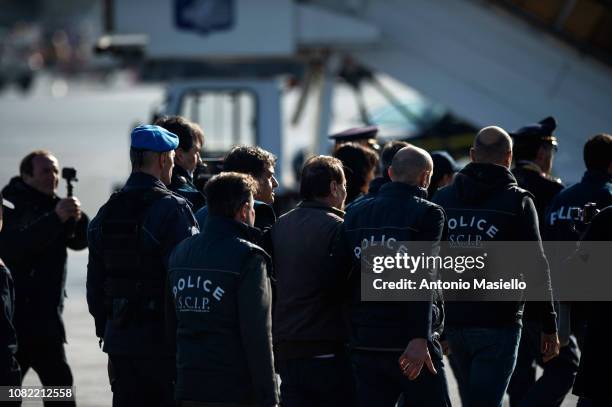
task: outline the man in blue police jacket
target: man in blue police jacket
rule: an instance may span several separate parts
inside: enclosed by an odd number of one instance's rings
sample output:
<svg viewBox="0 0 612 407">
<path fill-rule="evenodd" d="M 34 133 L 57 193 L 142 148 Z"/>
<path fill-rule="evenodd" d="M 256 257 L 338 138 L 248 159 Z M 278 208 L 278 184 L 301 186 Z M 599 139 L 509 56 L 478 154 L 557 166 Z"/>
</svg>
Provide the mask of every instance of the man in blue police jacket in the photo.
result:
<svg viewBox="0 0 612 407">
<path fill-rule="evenodd" d="M 254 200 L 257 184 L 249 175 L 231 172 L 225 172 L 210 179 L 205 188 L 209 212 L 203 233 L 186 240 L 177 246 L 170 257 L 167 296 L 172 299 L 167 303 L 168 320 L 175 319 L 176 328 L 169 325 L 169 335 L 176 335 L 177 365 L 176 399 L 184 406 L 250 406 L 273 407 L 279 402 L 272 349 L 271 314 L 271 288 L 268 274 L 271 267 L 270 258 L 263 249 L 252 243 L 253 237 L 259 235 L 253 227 L 255 219 Z"/>
<path fill-rule="evenodd" d="M 589 139 L 584 147 L 583 156 L 586 169 L 581 181 L 561 191 L 551 202 L 546 219 L 548 240 L 577 241 L 584 230 L 580 220 L 580 212 L 584 205 L 589 202 L 595 203 L 597 208 L 601 209 L 612 204 L 612 134 L 599 134 Z"/>
<path fill-rule="evenodd" d="M 440 344 L 432 326 L 438 317 L 438 309 L 432 307 L 432 301 L 394 302 L 361 302 L 359 286 L 359 273 L 354 273 L 354 287 L 351 310 L 351 344 L 353 351 L 352 357 L 360 406 L 393 406 L 402 394 L 406 406 L 449 406 L 450 402 L 444 370 Z M 397 152 L 393 158 L 389 173 L 392 182 L 386 183 L 374 198 L 367 198 L 355 203 L 346 213 L 344 226 L 346 235 L 352 255 L 354 269 L 359 270 L 362 241 L 381 243 L 385 240 L 438 242 L 442 239 L 445 226 L 445 217 L 443 209 L 425 199 L 433 168 L 432 159 L 426 151 L 409 145 Z"/>
<path fill-rule="evenodd" d="M 448 217 L 449 233 L 448 238 L 450 242 L 509 241 L 533 241 L 527 258 L 536 272 L 524 276 L 530 287 L 543 287 L 540 294 L 546 301 L 534 303 L 534 315 L 542 325 L 541 350 L 544 364 L 559 354 L 559 342 L 556 332 L 556 316 L 552 302 L 548 264 L 542 248 L 536 209 L 530 193 L 518 187 L 516 180 L 509 169 L 512 161 L 512 140 L 505 130 L 495 126 L 483 128 L 477 135 L 470 151 L 471 163 L 464 167 L 456 176 L 452 184 L 438 191 L 432 200 L 444 208 Z M 468 301 L 448 301 L 447 306 L 446 335 L 461 378 L 462 392 L 470 406 L 501 407 L 503 398 L 515 366 L 521 333 L 523 305 L 521 301 L 490 302 Z M 460 249 L 460 244 L 454 244 L 448 251 Z"/>
<path fill-rule="evenodd" d="M 177 136 L 158 126 L 144 125 L 132 130 L 130 157 L 133 169 L 124 187 L 110 198 L 90 224 L 88 238 L 90 246 L 87 280 L 87 301 L 96 326 L 96 335 L 104 340 L 103 351 L 109 354 L 109 373 L 113 395 L 113 406 L 174 406 L 173 387 L 175 367 L 174 348 L 166 341 L 164 322 L 164 289 L 170 252 L 179 242 L 197 232 L 195 220 L 187 202 L 167 189 L 172 174 L 174 151 L 178 145 Z"/>
</svg>

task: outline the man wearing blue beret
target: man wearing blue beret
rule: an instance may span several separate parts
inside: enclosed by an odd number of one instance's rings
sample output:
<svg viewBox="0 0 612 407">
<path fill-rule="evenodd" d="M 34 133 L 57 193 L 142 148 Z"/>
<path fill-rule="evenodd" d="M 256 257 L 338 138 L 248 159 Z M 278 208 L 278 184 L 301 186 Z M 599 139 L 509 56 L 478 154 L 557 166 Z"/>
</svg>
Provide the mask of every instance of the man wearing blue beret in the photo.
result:
<svg viewBox="0 0 612 407">
<path fill-rule="evenodd" d="M 174 151 L 179 145 L 178 137 L 164 128 L 152 124 L 135 127 L 131 134 L 130 158 L 132 165 L 132 172 L 123 188 L 111 196 L 89 225 L 88 238 L 90 248 L 87 279 L 87 299 L 90 312 L 95 319 L 96 334 L 104 343 L 103 349 L 109 356 L 109 376 L 113 393 L 113 406 L 174 406 L 174 391 L 173 387 L 175 367 L 174 338 L 165 338 L 164 292 L 169 254 L 178 243 L 197 232 L 196 223 L 188 203 L 165 186 L 170 184 L 174 162 Z"/>
</svg>

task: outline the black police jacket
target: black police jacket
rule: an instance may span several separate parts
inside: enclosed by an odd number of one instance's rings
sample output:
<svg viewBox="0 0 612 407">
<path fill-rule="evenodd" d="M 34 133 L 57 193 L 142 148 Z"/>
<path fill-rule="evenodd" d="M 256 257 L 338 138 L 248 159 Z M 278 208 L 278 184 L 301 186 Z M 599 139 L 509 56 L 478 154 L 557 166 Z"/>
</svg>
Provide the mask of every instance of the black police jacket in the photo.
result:
<svg viewBox="0 0 612 407">
<path fill-rule="evenodd" d="M 348 277 L 350 269 L 347 265 L 346 253 L 339 248 L 344 212 L 315 201 L 304 201 L 291 211 L 281 216 L 272 229 L 272 253 L 274 264 L 275 292 L 273 331 L 276 356 L 280 359 L 303 358 L 343 351 L 348 338 L 348 334 L 344 312 L 348 294 Z"/>
<path fill-rule="evenodd" d="M 272 351 L 271 318 L 271 291 L 268 273 L 270 269 L 269 257 L 261 248 L 249 242 L 252 237 L 253 229 L 232 219 L 210 215 L 202 233 L 186 240 L 176 247 L 169 261 L 168 294 L 171 299 L 168 303 L 168 320 L 175 318 L 176 330 L 169 324 L 169 335 L 176 333 L 177 376 L 176 388 L 176 399 L 206 402 L 229 402 L 270 406 L 278 403 Z"/>
<path fill-rule="evenodd" d="M 574 387 L 574 394 L 596 401 L 608 401 L 604 405 L 609 405 L 612 401 L 612 386 L 610 386 L 610 376 L 601 369 L 612 364 L 612 353 L 604 351 L 609 345 L 609 327 L 607 323 L 609 317 L 612 313 L 612 302 L 591 302 L 585 304 L 586 312 L 587 328 L 583 347 L 581 351 L 580 364 Z M 583 241 L 612 241 L 612 206 L 608 206 L 594 218 L 583 236 Z M 588 252 L 582 253 L 588 255 Z"/>
<path fill-rule="evenodd" d="M 596 203 L 597 208 L 601 209 L 612 204 L 612 176 L 605 172 L 601 171 L 586 171 L 583 176 L 581 181 L 561 191 L 552 201 L 546 216 L 547 229 L 546 232 L 547 240 L 562 241 L 577 241 L 584 229 L 579 217 L 579 212 L 587 202 L 592 202 Z"/>
<path fill-rule="evenodd" d="M 448 237 L 449 242 L 460 243 L 468 239 L 473 242 L 480 241 L 534 241 L 527 259 L 539 273 L 525 276 L 529 287 L 544 287 L 542 297 L 550 300 L 536 303 L 533 308 L 534 318 L 542 322 L 543 330 L 547 333 L 556 333 L 556 314 L 553 307 L 548 264 L 542 248 L 536 210 L 530 193 L 518 187 L 513 174 L 505 167 L 493 164 L 470 163 L 457 174 L 452 184 L 441 189 L 434 195 L 433 200 L 444 208 L 448 217 L 449 232 Z M 510 301 L 500 302 L 455 302 L 446 302 L 447 322 L 449 326 L 494 327 L 521 323 L 523 311 L 523 303 Z M 507 259 L 511 261 L 525 261 L 525 259 Z M 520 270 L 520 263 L 517 264 L 516 270 Z"/>
<path fill-rule="evenodd" d="M 142 209 L 138 231 L 139 239 L 137 247 L 125 247 L 125 262 L 131 262 L 135 259 L 149 259 L 142 263 L 143 267 L 134 266 L 129 272 L 132 281 L 122 281 L 113 276 L 115 268 L 122 264 L 114 265 L 116 256 L 122 254 L 115 251 L 110 233 L 112 224 L 109 220 L 109 206 L 114 197 L 101 207 L 96 217 L 92 220 L 88 231 L 89 247 L 89 258 L 87 276 L 87 300 L 90 314 L 94 317 L 97 337 L 104 338 L 104 351 L 110 354 L 122 354 L 137 357 L 173 357 L 173 347 L 165 340 L 164 313 L 164 290 L 168 258 L 173 248 L 184 239 L 197 233 L 196 223 L 188 203 L 181 197 L 168 190 L 161 181 L 148 174 L 137 172 L 131 174 L 121 192 L 143 195 L 155 190 L 166 192 Z M 136 273 L 142 273 L 142 279 L 134 278 Z M 141 298 L 137 298 L 139 288 L 143 290 Z M 119 291 L 125 291 L 123 296 Z"/>
<path fill-rule="evenodd" d="M 14 177 L 3 190 L 3 196 L 14 204 L 15 208 L 4 210 L 4 227 L 0 235 L 0 254 L 10 269 L 15 283 L 16 304 L 15 309 L 15 325 L 19 335 L 65 341 L 65 332 L 62 315 L 64 305 L 66 272 L 67 247 L 77 251 L 87 247 L 86 232 L 89 218 L 83 213 L 78 223 L 62 222 L 54 210 L 61 197 L 56 196 L 48 196 L 25 184 L 20 177 Z"/>
<path fill-rule="evenodd" d="M 15 306 L 14 302 L 15 298 L 13 281 L 10 272 L 5 266 L 0 258 L 0 385 L 20 385 L 21 381 L 19 366 L 15 358 L 17 350 L 17 334 L 13 323 L 13 319 Z"/>
<path fill-rule="evenodd" d="M 512 172 L 516 179 L 518 186 L 530 192 L 534 197 L 534 202 L 537 212 L 541 232 L 545 224 L 546 211 L 552 200 L 564 187 L 562 183 L 550 177 L 544 176 L 536 165 L 528 161 L 518 161 Z"/>
<path fill-rule="evenodd" d="M 255 200 L 254 202 L 255 218 L 255 228 L 259 229 L 259 236 L 254 238 L 253 242 L 265 249 L 269 249 L 268 236 L 263 237 L 265 232 L 267 235 L 270 229 L 276 221 L 276 215 L 272 206 L 264 202 Z M 195 217 L 201 229 L 204 230 L 206 221 L 208 217 L 208 207 L 204 206 L 195 213 Z"/>
<path fill-rule="evenodd" d="M 432 309 L 432 302 L 362 302 L 360 292 L 360 259 L 362 243 L 371 244 L 386 244 L 391 241 L 412 241 L 439 242 L 443 236 L 445 224 L 445 214 L 441 207 L 424 199 L 427 193 L 425 189 L 397 182 L 391 182 L 382 186 L 375 198 L 364 199 L 351 206 L 346 213 L 344 227 L 348 249 L 353 260 L 351 311 L 351 344 L 355 349 L 374 350 L 402 351 L 413 338 L 424 338 L 431 340 L 433 335 L 432 318 L 436 320 L 440 311 L 436 307 Z"/>
<path fill-rule="evenodd" d="M 171 182 L 168 188 L 188 201 L 194 214 L 205 205 L 205 198 L 202 192 L 197 189 L 193 183 L 193 178 L 185 169 L 178 165 L 174 165 Z"/>
</svg>

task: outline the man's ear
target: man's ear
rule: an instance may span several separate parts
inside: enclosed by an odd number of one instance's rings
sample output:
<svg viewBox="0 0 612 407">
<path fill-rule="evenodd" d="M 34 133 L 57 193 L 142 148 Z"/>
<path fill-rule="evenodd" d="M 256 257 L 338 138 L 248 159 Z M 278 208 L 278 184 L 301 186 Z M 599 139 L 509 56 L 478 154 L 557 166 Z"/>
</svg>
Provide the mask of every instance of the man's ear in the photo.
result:
<svg viewBox="0 0 612 407">
<path fill-rule="evenodd" d="M 387 174 L 389 177 L 389 179 L 393 179 L 393 172 L 392 167 L 389 167 L 387 170 Z"/>
<path fill-rule="evenodd" d="M 512 163 L 512 159 L 513 155 L 512 154 L 512 150 L 510 150 L 506 153 L 504 165 L 508 168 L 511 168 Z"/>
<path fill-rule="evenodd" d="M 334 180 L 333 179 L 330 183 L 330 193 L 332 196 L 336 196 L 338 192 L 338 183 Z"/>
<path fill-rule="evenodd" d="M 244 223 L 246 222 L 248 218 L 249 204 L 250 203 L 246 202 L 242 204 L 242 205 L 239 212 L 240 221 Z"/>
<path fill-rule="evenodd" d="M 475 153 L 475 151 L 473 147 L 471 147 L 469 151 L 469 155 L 471 162 L 476 162 Z"/>
<path fill-rule="evenodd" d="M 181 149 L 180 147 L 175 150 L 175 161 L 180 162 L 182 162 L 185 152 L 182 148 Z"/>
<path fill-rule="evenodd" d="M 431 177 L 431 171 L 429 170 L 425 170 L 421 173 L 420 186 L 423 188 L 428 188 L 430 183 Z"/>
</svg>

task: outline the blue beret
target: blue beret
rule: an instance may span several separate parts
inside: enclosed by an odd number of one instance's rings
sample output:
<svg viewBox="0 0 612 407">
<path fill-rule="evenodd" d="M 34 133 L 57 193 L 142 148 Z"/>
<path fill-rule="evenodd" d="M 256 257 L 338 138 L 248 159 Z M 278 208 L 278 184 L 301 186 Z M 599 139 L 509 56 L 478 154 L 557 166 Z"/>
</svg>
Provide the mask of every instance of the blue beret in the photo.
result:
<svg viewBox="0 0 612 407">
<path fill-rule="evenodd" d="M 159 152 L 165 152 L 176 149 L 179 144 L 179 140 L 176 135 L 161 127 L 156 125 L 142 125 L 133 129 L 131 133 L 131 147 L 137 149 Z"/>
<path fill-rule="evenodd" d="M 348 142 L 362 140 L 366 140 L 376 138 L 378 131 L 378 127 L 374 126 L 368 126 L 366 127 L 352 128 L 339 133 L 334 134 L 329 136 L 329 138 L 338 142 Z"/>
</svg>

